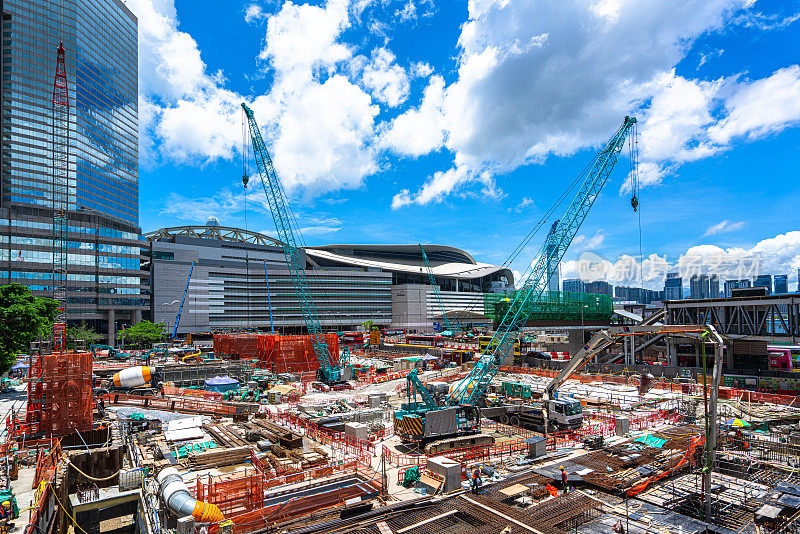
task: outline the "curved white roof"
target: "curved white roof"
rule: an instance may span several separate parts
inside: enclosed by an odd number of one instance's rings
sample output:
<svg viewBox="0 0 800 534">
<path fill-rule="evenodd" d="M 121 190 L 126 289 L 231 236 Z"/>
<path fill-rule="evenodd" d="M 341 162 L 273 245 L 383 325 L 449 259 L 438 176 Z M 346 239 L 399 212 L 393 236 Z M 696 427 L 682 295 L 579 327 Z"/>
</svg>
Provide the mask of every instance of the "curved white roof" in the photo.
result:
<svg viewBox="0 0 800 534">
<path fill-rule="evenodd" d="M 419 251 L 419 245 L 330 245 L 322 247 L 305 248 L 305 252 L 310 259 L 322 259 L 337 263 L 359 267 L 376 268 L 387 271 L 421 274 L 427 274 L 423 262 L 410 259 L 406 261 L 391 261 L 384 259 L 374 259 L 336 252 L 349 249 L 368 250 L 376 254 L 397 252 L 402 253 L 413 253 Z M 475 261 L 473 257 L 465 251 L 452 247 L 437 245 L 424 245 L 426 253 L 429 257 L 442 253 L 460 255 L 471 263 L 438 261 L 431 259 L 431 270 L 435 276 L 448 277 L 460 279 L 471 279 L 483 277 L 502 271 L 508 271 L 509 281 L 513 284 L 513 275 L 509 269 L 503 267 Z"/>
</svg>

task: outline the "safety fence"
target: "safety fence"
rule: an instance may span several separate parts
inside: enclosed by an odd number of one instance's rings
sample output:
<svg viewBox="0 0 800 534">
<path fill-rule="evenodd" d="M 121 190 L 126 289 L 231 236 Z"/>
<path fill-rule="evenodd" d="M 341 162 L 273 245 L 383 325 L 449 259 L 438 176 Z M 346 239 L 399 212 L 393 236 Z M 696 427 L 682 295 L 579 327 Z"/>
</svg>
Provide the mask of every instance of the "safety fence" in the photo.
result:
<svg viewBox="0 0 800 534">
<path fill-rule="evenodd" d="M 190 489 L 199 501 L 216 504 L 226 517 L 230 518 L 263 507 L 265 503 L 265 491 L 270 489 L 273 496 L 281 493 L 280 487 L 303 483 L 310 483 L 308 487 L 325 482 L 321 478 L 336 475 L 354 475 L 372 470 L 369 457 L 356 457 L 330 462 L 326 465 L 284 474 L 278 476 L 270 469 L 269 464 L 251 452 L 251 459 L 253 468 L 228 474 L 216 475 L 209 474 L 198 476 Z M 234 520 L 237 527 L 241 524 Z M 287 488 L 287 492 L 292 490 Z"/>
<path fill-rule="evenodd" d="M 491 421 L 484 421 L 481 428 L 512 436 L 513 440 L 497 444 L 483 445 L 446 451 L 438 454 L 463 463 L 497 460 L 515 455 L 528 449 L 528 445 L 525 440 L 532 437 L 543 437 L 541 433 L 511 425 L 507 425 Z M 614 434 L 616 422 L 613 416 L 606 414 L 598 414 L 598 420 L 584 422 L 583 428 L 549 433 L 545 436 L 545 449 L 551 451 L 566 448 L 574 448 L 582 444 L 586 437 L 610 436 Z M 629 418 L 631 430 L 642 430 L 666 423 L 679 421 L 679 414 L 667 411 L 659 411 L 655 413 Z M 403 453 L 383 444 L 382 453 L 387 462 L 399 466 L 427 465 L 428 455 Z"/>
<path fill-rule="evenodd" d="M 792 393 L 800 390 L 800 381 L 798 381 L 797 389 L 793 389 L 788 380 L 774 377 L 748 377 L 758 381 L 759 386 L 753 390 L 736 387 L 719 386 L 719 398 L 726 399 L 737 399 L 748 402 L 777 404 L 782 405 L 800 407 L 800 396 L 783 393 L 785 391 Z M 639 377 L 637 373 L 619 375 L 609 374 L 574 374 L 569 379 L 585 383 L 600 382 L 633 385 L 639 385 Z M 653 382 L 653 388 L 678 392 L 689 395 L 702 395 L 703 391 L 702 379 L 698 377 L 697 383 L 678 383 L 671 380 L 657 378 Z M 518 374 L 526 374 L 549 378 L 553 378 L 558 374 L 558 370 L 528 368 L 524 367 L 501 367 L 499 371 Z M 743 383 L 742 377 L 735 375 L 727 375 L 722 377 L 726 384 L 733 386 Z M 709 387 L 712 376 L 708 375 Z"/>
<path fill-rule="evenodd" d="M 57 466 L 61 458 L 62 449 L 60 443 L 60 439 L 52 438 L 50 448 L 41 448 L 37 451 L 36 466 L 35 474 L 32 488 L 38 487 L 41 482 L 45 480 L 49 481 L 54 475 Z"/>
<path fill-rule="evenodd" d="M 196 397 L 208 400 L 220 400 L 223 398 L 223 394 L 219 392 L 201 390 L 185 388 L 181 388 L 173 386 L 165 386 L 162 387 L 162 391 L 165 396 L 181 396 Z"/>
<path fill-rule="evenodd" d="M 369 454 L 375 454 L 376 450 L 376 443 L 364 440 L 344 433 L 331 430 L 323 427 L 312 421 L 284 411 L 279 412 L 271 412 L 267 415 L 277 422 L 283 423 L 290 428 L 297 429 L 304 429 L 306 436 L 319 442 L 330 446 L 334 449 L 343 451 L 354 455 Z"/>
<path fill-rule="evenodd" d="M 246 334 L 214 334 L 213 339 L 214 351 L 217 356 L 229 358 L 254 359 L 258 361 L 258 367 L 271 370 L 276 373 L 296 373 L 313 372 L 321 366 L 316 354 L 311 337 L 306 335 Z M 329 333 L 322 334 L 329 351 L 328 358 L 333 365 L 339 362 L 339 347 L 338 336 Z"/>
<path fill-rule="evenodd" d="M 182 397 L 170 398 L 153 397 L 111 393 L 102 397 L 105 402 L 111 405 L 121 405 L 134 406 L 149 409 L 188 413 L 225 415 L 230 416 L 245 416 L 254 413 L 258 410 L 258 405 L 250 403 L 237 403 L 186 398 Z"/>
</svg>

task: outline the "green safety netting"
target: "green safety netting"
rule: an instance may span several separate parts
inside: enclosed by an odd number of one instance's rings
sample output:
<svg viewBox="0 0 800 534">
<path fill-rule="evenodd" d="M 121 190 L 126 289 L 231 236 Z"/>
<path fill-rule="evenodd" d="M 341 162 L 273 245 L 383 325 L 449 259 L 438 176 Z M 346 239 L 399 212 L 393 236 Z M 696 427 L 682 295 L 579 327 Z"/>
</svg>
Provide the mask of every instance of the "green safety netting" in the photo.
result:
<svg viewBox="0 0 800 534">
<path fill-rule="evenodd" d="M 405 471 L 402 486 L 406 488 L 412 487 L 420 478 L 419 466 L 415 466 L 410 468 Z"/>
<path fill-rule="evenodd" d="M 569 320 L 580 321 L 582 316 L 584 321 L 609 320 L 613 314 L 613 305 L 611 296 L 603 294 L 586 293 L 544 292 L 540 299 L 526 302 L 523 311 L 531 320 Z M 518 291 L 502 293 L 488 293 L 484 295 L 484 315 L 494 320 L 501 320 L 516 298 Z M 524 295 L 519 297 L 519 302 L 524 301 Z"/>
<path fill-rule="evenodd" d="M 143 413 L 138 412 L 134 412 L 129 415 L 129 419 L 140 421 L 144 420 L 145 418 Z"/>
<path fill-rule="evenodd" d="M 661 448 L 669 440 L 658 438 L 650 434 L 646 434 L 635 439 L 632 441 L 643 443 L 651 447 L 657 448 Z"/>
</svg>

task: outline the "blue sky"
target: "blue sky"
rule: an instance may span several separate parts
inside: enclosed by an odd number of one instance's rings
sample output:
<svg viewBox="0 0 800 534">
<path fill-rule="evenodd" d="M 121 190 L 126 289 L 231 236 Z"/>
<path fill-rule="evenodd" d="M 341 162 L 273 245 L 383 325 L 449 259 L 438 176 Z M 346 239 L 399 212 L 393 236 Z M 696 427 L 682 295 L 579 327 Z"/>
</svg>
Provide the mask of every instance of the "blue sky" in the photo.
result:
<svg viewBox="0 0 800 534">
<path fill-rule="evenodd" d="M 604 278 L 614 283 L 663 287 L 663 273 L 679 267 L 687 274 L 698 265 L 756 265 L 759 272 L 788 273 L 794 289 L 800 264 L 800 179 L 800 71 L 797 48 L 800 37 L 800 2 L 737 0 L 659 0 L 529 1 L 335 0 L 291 3 L 276 0 L 212 2 L 203 0 L 127 0 L 140 24 L 140 221 L 143 229 L 202 223 L 213 214 L 224 224 L 270 233 L 273 227 L 257 180 L 251 181 L 246 224 L 243 210 L 240 101 L 252 103 L 307 243 L 439 243 L 465 248 L 480 261 L 501 264 L 629 113 L 639 118 L 641 247 L 645 273 L 621 276 L 639 257 L 639 215 L 632 211 L 625 186 L 629 164 L 622 157 L 562 264 L 562 277 Z M 546 235 L 541 230 L 512 267 L 523 272 Z M 740 269 L 728 277 L 752 274 Z"/>
</svg>

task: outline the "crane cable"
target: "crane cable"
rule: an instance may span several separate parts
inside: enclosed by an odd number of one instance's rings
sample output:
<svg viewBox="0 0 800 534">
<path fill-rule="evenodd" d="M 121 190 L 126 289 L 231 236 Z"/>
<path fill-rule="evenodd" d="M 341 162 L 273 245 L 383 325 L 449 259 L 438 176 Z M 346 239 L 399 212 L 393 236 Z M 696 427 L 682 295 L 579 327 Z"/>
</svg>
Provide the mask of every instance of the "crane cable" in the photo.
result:
<svg viewBox="0 0 800 534">
<path fill-rule="evenodd" d="M 247 191 L 249 180 L 247 169 L 247 155 L 249 152 L 249 146 L 247 132 L 246 117 L 242 109 L 242 148 L 241 152 L 242 160 L 242 180 L 244 192 L 244 221 L 245 231 L 248 232 L 247 211 Z M 246 277 L 245 280 L 246 304 L 246 329 L 250 329 L 250 282 L 249 259 L 249 251 L 245 250 Z"/>
<path fill-rule="evenodd" d="M 632 191 L 631 205 L 634 211 L 637 215 L 640 267 L 639 272 L 640 296 L 644 300 L 644 286 L 643 282 L 644 270 L 644 262 L 642 242 L 642 234 L 641 211 L 639 207 L 640 183 L 638 169 L 638 125 L 634 124 L 632 128 L 631 134 L 628 140 L 629 144 L 629 158 L 631 187 Z"/>
</svg>

